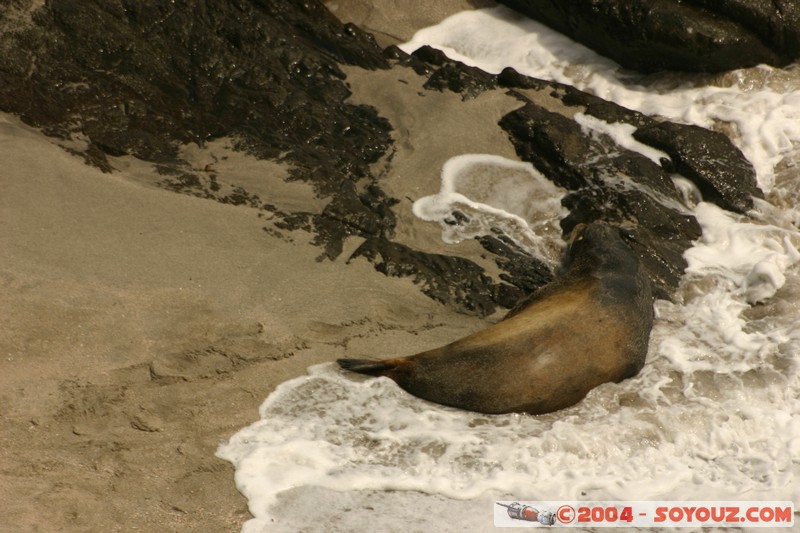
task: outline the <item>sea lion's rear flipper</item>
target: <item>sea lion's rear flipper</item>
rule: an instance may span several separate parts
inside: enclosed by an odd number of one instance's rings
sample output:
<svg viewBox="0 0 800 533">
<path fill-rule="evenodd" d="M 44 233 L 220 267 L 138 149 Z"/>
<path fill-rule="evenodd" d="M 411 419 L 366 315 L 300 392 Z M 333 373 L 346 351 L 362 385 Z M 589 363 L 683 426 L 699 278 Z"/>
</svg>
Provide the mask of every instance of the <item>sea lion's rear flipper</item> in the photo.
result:
<svg viewBox="0 0 800 533">
<path fill-rule="evenodd" d="M 341 368 L 346 370 L 375 376 L 384 375 L 397 367 L 397 360 L 378 360 L 352 359 L 345 358 L 341 359 L 336 359 Z"/>
</svg>

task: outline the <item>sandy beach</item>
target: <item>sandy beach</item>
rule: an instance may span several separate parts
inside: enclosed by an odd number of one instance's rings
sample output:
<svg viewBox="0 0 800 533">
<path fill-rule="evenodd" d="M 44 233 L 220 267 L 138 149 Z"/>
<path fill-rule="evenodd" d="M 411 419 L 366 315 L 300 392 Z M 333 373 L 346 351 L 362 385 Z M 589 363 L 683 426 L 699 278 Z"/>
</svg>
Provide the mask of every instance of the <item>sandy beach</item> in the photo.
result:
<svg viewBox="0 0 800 533">
<path fill-rule="evenodd" d="M 105 531 L 237 531 L 249 516 L 244 498 L 235 490 L 232 465 L 213 456 L 219 443 L 258 418 L 257 407 L 279 383 L 304 373 L 308 366 L 346 356 L 406 353 L 440 344 L 483 327 L 488 321 L 455 313 L 423 295 L 410 280 L 380 275 L 365 259 L 346 260 L 363 239 L 350 238 L 338 261 L 318 261 L 321 252 L 308 232 L 281 230 L 258 210 L 177 194 L 159 187 L 152 166 L 130 157 L 113 159 L 113 173 L 102 173 L 10 115 L 0 117 L 3 195 L 0 199 L 0 236 L 3 321 L 0 330 L 0 401 L 3 430 L 0 434 L 0 498 L 4 503 L 0 526 L 3 532 Z M 394 102 L 395 139 L 402 153 L 395 157 L 390 192 L 403 200 L 396 208 L 400 231 L 430 243 L 430 252 L 442 248 L 437 225 L 413 220 L 411 199 L 436 192 L 438 169 L 450 155 L 486 148 L 493 140 L 465 134 L 463 139 L 446 138 L 434 129 L 415 127 L 426 139 L 410 139 L 402 120 L 435 120 L 458 95 L 442 94 L 407 114 L 402 99 L 418 90 L 410 70 L 408 83 L 394 85 L 407 94 L 370 96 L 370 76 L 395 75 L 391 72 L 363 73 L 349 72 L 355 99 L 366 104 L 377 98 Z M 326 204 L 305 183 L 284 181 L 286 168 L 235 153 L 221 140 L 202 148 L 186 146 L 184 157 L 199 169 L 211 164 L 222 183 L 242 185 L 279 208 L 317 212 Z M 386 43 L 410 37 L 414 29 L 469 6 L 467 2 L 450 2 L 378 36 Z M 340 2 L 333 12 L 378 31 L 389 19 L 360 2 Z M 496 133 L 497 153 L 514 154 L 509 142 Z M 501 117 L 506 110 L 483 103 L 475 108 Z M 442 124 L 442 134 L 454 125 Z"/>
</svg>

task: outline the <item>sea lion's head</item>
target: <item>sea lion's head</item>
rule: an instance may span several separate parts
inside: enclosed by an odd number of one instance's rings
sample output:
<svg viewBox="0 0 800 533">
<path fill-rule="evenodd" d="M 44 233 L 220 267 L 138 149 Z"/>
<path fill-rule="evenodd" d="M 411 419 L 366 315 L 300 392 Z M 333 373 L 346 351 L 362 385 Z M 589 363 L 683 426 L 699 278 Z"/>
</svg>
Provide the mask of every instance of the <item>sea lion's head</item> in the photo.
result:
<svg viewBox="0 0 800 533">
<path fill-rule="evenodd" d="M 600 281 L 598 294 L 607 305 L 617 305 L 625 309 L 632 310 L 636 320 L 652 321 L 652 290 L 649 276 L 640 263 L 639 258 L 624 240 L 621 233 L 624 229 L 602 221 L 597 221 L 586 224 L 578 224 L 570 234 L 567 248 L 562 265 L 563 274 L 572 278 L 590 276 Z"/>
<path fill-rule="evenodd" d="M 562 271 L 567 272 L 577 270 L 583 271 L 612 272 L 616 271 L 634 273 L 639 267 L 638 259 L 631 249 L 621 237 L 620 228 L 603 221 L 595 221 L 586 224 L 580 223 L 575 226 L 568 237 L 568 245 L 562 263 Z"/>
</svg>

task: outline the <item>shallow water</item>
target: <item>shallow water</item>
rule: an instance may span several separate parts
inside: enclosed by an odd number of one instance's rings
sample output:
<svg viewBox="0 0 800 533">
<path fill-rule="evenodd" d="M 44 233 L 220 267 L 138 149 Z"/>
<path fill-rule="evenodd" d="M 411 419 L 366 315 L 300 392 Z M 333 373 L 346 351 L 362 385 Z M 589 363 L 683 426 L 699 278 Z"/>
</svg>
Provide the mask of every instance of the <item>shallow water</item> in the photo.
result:
<svg viewBox="0 0 800 533">
<path fill-rule="evenodd" d="M 236 465 L 236 483 L 255 517 L 243 531 L 434 531 L 493 530 L 493 500 L 790 500 L 800 506 L 800 266 L 797 199 L 800 181 L 800 68 L 759 67 L 716 77 L 637 76 L 556 33 L 502 8 L 463 12 L 417 34 L 406 50 L 428 43 L 460 60 L 494 73 L 509 65 L 526 74 L 570 84 L 630 108 L 727 132 L 753 163 L 766 198 L 749 217 L 734 215 L 702 201 L 686 183 L 687 205 L 703 227 L 703 236 L 686 254 L 689 266 L 675 303 L 658 301 L 646 367 L 634 379 L 598 387 L 576 406 L 548 415 L 478 415 L 436 406 L 403 393 L 391 380 L 343 376 L 330 364 L 311 368 L 308 375 L 283 383 L 261 406 L 261 420 L 235 434 L 217 453 Z M 532 167 L 487 154 L 466 154 L 445 164 L 440 194 L 417 200 L 415 215 L 443 226 L 443 240 L 454 245 L 499 224 L 523 247 L 555 263 L 561 244 L 556 222 L 563 214 L 558 202 L 562 192 L 542 178 Z M 474 221 L 457 232 L 445 221 L 456 208 Z M 631 132 L 613 130 L 614 137 L 626 143 Z M 608 128 L 586 117 L 585 129 Z M 482 182 L 474 179 L 477 172 L 492 177 Z"/>
</svg>

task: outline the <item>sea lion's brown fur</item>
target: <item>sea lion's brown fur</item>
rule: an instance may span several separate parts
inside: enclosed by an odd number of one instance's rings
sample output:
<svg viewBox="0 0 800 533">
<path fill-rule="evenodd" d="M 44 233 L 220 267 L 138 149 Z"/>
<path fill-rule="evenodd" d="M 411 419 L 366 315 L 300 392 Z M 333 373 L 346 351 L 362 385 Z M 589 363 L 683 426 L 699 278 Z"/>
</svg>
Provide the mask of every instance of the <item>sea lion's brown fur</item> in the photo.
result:
<svg viewBox="0 0 800 533">
<path fill-rule="evenodd" d="M 411 356 L 378 361 L 341 359 L 339 365 L 353 371 L 391 378 L 412 395 L 442 404 L 483 413 L 525 412 L 539 415 L 576 404 L 594 387 L 607 382 L 617 382 L 637 374 L 644 364 L 653 317 L 650 283 L 636 257 L 620 236 L 617 228 L 599 221 L 587 225 L 580 225 L 574 230 L 562 264 L 563 274 L 528 298 L 497 324 L 445 346 Z"/>
</svg>

